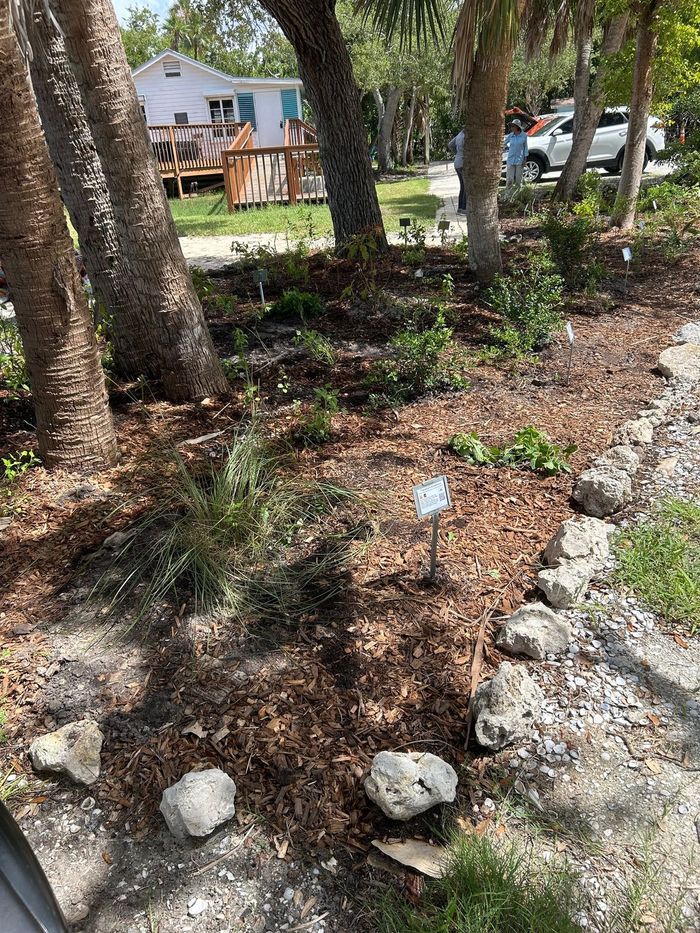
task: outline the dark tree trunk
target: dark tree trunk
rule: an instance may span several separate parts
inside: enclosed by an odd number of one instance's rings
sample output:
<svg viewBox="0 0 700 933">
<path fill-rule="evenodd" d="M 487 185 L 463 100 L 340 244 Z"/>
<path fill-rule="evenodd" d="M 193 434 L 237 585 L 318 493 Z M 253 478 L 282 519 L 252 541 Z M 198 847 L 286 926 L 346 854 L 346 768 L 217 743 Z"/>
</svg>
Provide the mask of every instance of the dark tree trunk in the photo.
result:
<svg viewBox="0 0 700 933">
<path fill-rule="evenodd" d="M 585 169 L 593 139 L 605 106 L 604 84 L 608 58 L 619 51 L 624 40 L 629 13 L 625 13 L 611 19 L 605 28 L 601 52 L 601 59 L 591 92 L 584 107 L 578 131 L 573 140 L 572 147 L 561 175 L 557 182 L 553 195 L 555 201 L 567 202 L 572 199 L 578 182 Z"/>
<path fill-rule="evenodd" d="M 74 226 L 91 283 L 110 314 L 115 366 L 126 378 L 159 377 L 158 356 L 148 353 L 150 323 L 139 304 L 139 296 L 131 282 L 118 240 L 115 218 L 102 167 L 82 105 L 78 86 L 68 60 L 63 40 L 55 26 L 47 17 L 43 6 L 39 6 L 29 32 L 33 57 L 30 68 L 41 120 L 64 200 Z"/>
<path fill-rule="evenodd" d="M 392 164 L 392 137 L 398 108 L 401 98 L 401 90 L 396 87 L 390 87 L 387 92 L 385 105 L 380 126 L 377 147 L 377 156 L 378 168 L 380 172 L 387 172 Z"/>
<path fill-rule="evenodd" d="M 38 445 L 44 464 L 76 470 L 91 469 L 115 463 L 117 448 L 98 351 L 86 298 L 81 284 L 55 175 L 47 150 L 29 78 L 10 19 L 8 0 L 0 0 L 0 104 L 8 132 L 0 149 L 0 258 L 12 291 L 14 306 L 29 371 L 36 416 Z"/>
<path fill-rule="evenodd" d="M 383 222 L 377 197 L 361 112 L 359 92 L 355 81 L 348 51 L 334 10 L 335 0 L 261 0 L 261 4 L 275 19 L 295 49 L 301 78 L 317 125 L 321 161 L 323 165 L 336 244 L 340 248 L 356 234 L 372 233 L 383 249 L 386 244 Z"/>
<path fill-rule="evenodd" d="M 658 33 L 655 28 L 657 2 L 651 2 L 639 13 L 636 31 L 636 53 L 634 67 L 629 123 L 621 178 L 610 224 L 624 229 L 631 226 L 634 220 L 644 166 L 649 116 L 653 90 L 653 66 L 658 40 Z"/>
<path fill-rule="evenodd" d="M 52 6 L 64 35 L 68 54 L 77 81 L 108 186 L 121 246 L 125 255 L 133 289 L 149 317 L 149 342 L 146 352 L 159 358 L 163 391 L 172 401 L 185 401 L 228 390 L 228 384 L 215 351 L 182 252 L 121 41 L 116 16 L 110 0 L 53 0 Z"/>
</svg>

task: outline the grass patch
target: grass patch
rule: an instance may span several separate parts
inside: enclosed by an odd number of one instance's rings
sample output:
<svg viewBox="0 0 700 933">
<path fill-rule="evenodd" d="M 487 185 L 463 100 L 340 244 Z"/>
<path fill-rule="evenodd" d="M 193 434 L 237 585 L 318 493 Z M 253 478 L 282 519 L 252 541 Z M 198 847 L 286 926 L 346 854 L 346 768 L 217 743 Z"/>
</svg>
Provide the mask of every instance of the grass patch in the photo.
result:
<svg viewBox="0 0 700 933">
<path fill-rule="evenodd" d="M 222 611 L 239 620 L 269 615 L 287 619 L 313 609 L 336 593 L 344 581 L 342 573 L 353 556 L 355 543 L 365 532 L 364 520 L 356 522 L 346 509 L 341 517 L 336 506 L 358 504 L 356 495 L 320 481 L 305 480 L 295 472 L 292 455 L 271 449 L 254 425 L 237 436 L 221 465 L 189 466 L 176 455 L 168 475 L 153 493 L 158 505 L 136 524 L 131 536 L 97 586 L 96 593 L 108 599 L 112 618 L 118 610 L 135 608 L 126 629 L 134 628 L 166 600 L 192 601 L 196 612 Z"/>
<path fill-rule="evenodd" d="M 633 529 L 626 530 L 618 536 L 615 547 L 618 564 L 617 577 L 622 584 L 628 587 L 651 608 L 658 612 L 671 624 L 685 623 L 694 635 L 700 628 L 700 503 L 670 498 L 661 502 L 650 519 Z"/>
<path fill-rule="evenodd" d="M 414 909 L 399 893 L 391 892 L 380 905 L 378 926 L 381 933 L 576 933 L 581 929 L 574 918 L 581 906 L 574 875 L 568 871 L 549 865 L 539 865 L 518 847 L 496 847 L 489 839 L 470 836 L 457 841 L 449 871 L 443 879 L 428 882 L 420 905 Z"/>
<path fill-rule="evenodd" d="M 179 235 L 197 236 L 216 235 L 240 236 L 247 234 L 268 233 L 289 234 L 291 239 L 322 237 L 332 234 L 331 216 L 327 205 L 268 206 L 263 208 L 228 213 L 225 195 L 222 191 L 180 201 L 174 199 L 169 202 Z M 440 200 L 429 192 L 429 180 L 424 178 L 381 182 L 377 184 L 377 192 L 387 232 L 399 231 L 399 217 L 408 216 L 422 223 L 433 225 Z"/>
</svg>

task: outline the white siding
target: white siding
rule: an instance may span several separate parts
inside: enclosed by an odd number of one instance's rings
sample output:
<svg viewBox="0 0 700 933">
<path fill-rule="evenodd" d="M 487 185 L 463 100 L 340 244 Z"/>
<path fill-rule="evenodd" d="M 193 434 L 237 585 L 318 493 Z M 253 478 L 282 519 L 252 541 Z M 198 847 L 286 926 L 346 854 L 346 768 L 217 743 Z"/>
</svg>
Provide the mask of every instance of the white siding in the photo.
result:
<svg viewBox="0 0 700 933">
<path fill-rule="evenodd" d="M 175 113 L 186 112 L 190 123 L 210 123 L 211 119 L 208 103 L 208 98 L 236 98 L 236 92 L 255 94 L 256 111 L 271 113 L 271 95 L 276 95 L 281 115 L 280 90 L 287 88 L 298 88 L 298 83 L 281 81 L 273 86 L 252 81 L 238 82 L 233 78 L 228 80 L 209 73 L 186 61 L 180 60 L 181 76 L 165 78 L 163 61 L 169 61 L 167 57 L 153 63 L 134 78 L 137 93 L 144 100 L 148 124 L 174 124 Z M 279 128 L 279 120 L 268 119 L 263 145 L 281 145 L 283 141 L 283 130 Z M 236 117 L 240 118 L 236 101 Z M 264 94 L 264 98 L 257 99 Z"/>
</svg>

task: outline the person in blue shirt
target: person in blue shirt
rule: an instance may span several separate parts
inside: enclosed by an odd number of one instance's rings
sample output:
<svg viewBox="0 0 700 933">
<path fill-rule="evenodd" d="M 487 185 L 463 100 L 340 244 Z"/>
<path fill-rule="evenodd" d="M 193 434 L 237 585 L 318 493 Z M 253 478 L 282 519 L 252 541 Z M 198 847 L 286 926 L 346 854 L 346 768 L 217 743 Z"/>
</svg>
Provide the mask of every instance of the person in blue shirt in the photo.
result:
<svg viewBox="0 0 700 933">
<path fill-rule="evenodd" d="M 507 149 L 506 168 L 506 192 L 522 185 L 523 168 L 529 154 L 528 141 L 520 121 L 516 120 L 511 123 L 511 131 L 505 138 L 504 145 Z"/>
<path fill-rule="evenodd" d="M 447 143 L 447 147 L 450 152 L 454 153 L 454 167 L 458 176 L 459 184 L 458 208 L 457 213 L 462 214 L 466 214 L 466 194 L 463 171 L 464 165 L 464 156 L 465 134 L 463 130 Z"/>
</svg>

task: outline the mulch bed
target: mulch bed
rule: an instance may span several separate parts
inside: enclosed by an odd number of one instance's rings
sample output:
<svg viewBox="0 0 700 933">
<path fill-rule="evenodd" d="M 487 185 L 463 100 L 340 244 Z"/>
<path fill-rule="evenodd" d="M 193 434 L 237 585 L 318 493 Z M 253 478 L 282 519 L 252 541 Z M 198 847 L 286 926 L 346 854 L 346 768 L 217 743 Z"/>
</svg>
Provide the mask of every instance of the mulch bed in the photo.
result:
<svg viewBox="0 0 700 933">
<path fill-rule="evenodd" d="M 379 535 L 332 602 L 294 628 L 274 619 L 243 632 L 222 619 L 208 631 L 185 632 L 187 607 L 172 607 L 142 645 L 105 647 L 99 676 L 86 660 L 85 676 L 93 679 L 106 740 L 101 781 L 92 790 L 112 823 L 128 821 L 130 830 L 141 836 L 159 825 L 155 812 L 163 788 L 205 762 L 225 768 L 237 782 L 240 815 L 263 814 L 282 855 L 339 845 L 358 850 L 385 825 L 363 794 L 361 780 L 377 750 L 429 749 L 455 764 L 473 765 L 476 753 L 464 747 L 475 646 L 484 613 L 508 614 L 532 591 L 539 554 L 561 521 L 572 514 L 570 476 L 543 478 L 527 471 L 473 467 L 451 455 L 444 445 L 453 432 L 476 430 L 487 443 L 504 443 L 525 425 L 534 424 L 562 446 L 575 442 L 574 473 L 609 443 L 615 427 L 660 392 L 656 356 L 678 324 L 697 316 L 694 294 L 696 254 L 689 254 L 672 269 L 651 261 L 632 278 L 629 294 L 577 301 L 569 313 L 577 335 L 570 385 L 564 381 L 569 352 L 562 337 L 544 353 L 539 364 L 510 372 L 487 366 L 475 368 L 468 392 L 420 400 L 393 413 L 362 414 L 362 365 L 343 358 L 332 372 L 316 369 L 303 359 L 286 366 L 292 399 L 327 380 L 342 389 L 346 406 L 333 441 L 317 451 L 299 451 L 300 469 L 370 493 L 378 501 Z M 8 649 L 0 681 L 0 697 L 8 718 L 5 758 L 16 770 L 29 771 L 25 753 L 32 736 L 61 718 L 45 701 L 50 682 L 67 662 L 55 645 L 85 650 L 86 634 L 54 626 L 74 617 L 92 581 L 88 559 L 115 528 L 114 509 L 124 499 L 153 487 L 165 450 L 182 440 L 225 430 L 212 449 L 229 440 L 242 412 L 239 395 L 175 407 L 148 397 L 136 400 L 127 388 L 115 395 L 115 418 L 122 454 L 120 466 L 90 478 L 106 497 L 80 491 L 80 476 L 34 470 L 22 478 L 13 497 L 20 510 L 2 538 L 0 649 Z M 434 250 L 425 264 L 435 275 L 419 284 L 394 255 L 381 266 L 381 286 L 397 295 L 434 294 L 444 270 L 455 276 L 458 338 L 470 349 L 478 347 L 491 318 L 476 302 L 478 287 L 450 253 Z M 312 324 L 331 338 L 383 345 L 397 326 L 380 315 L 364 321 L 347 313 L 351 303 L 337 300 L 353 272 L 350 264 L 312 261 L 311 284 L 331 300 L 321 320 Z M 455 507 L 441 519 L 439 579 L 433 587 L 424 582 L 430 526 L 415 521 L 411 485 L 442 472 L 448 475 Z M 277 392 L 278 367 L 260 373 L 272 431 L 287 431 L 293 418 L 288 399 Z M 9 450 L 34 444 L 21 402 L 0 405 Z M 244 275 L 218 278 L 221 289 L 239 295 L 243 313 L 256 294 Z M 605 244 L 607 266 L 622 277 L 621 241 L 610 234 Z M 488 623 L 481 677 L 501 661 Z M 514 221 L 510 232 L 524 232 L 523 242 L 508 247 L 508 261 L 516 261 L 533 231 Z M 224 318 L 211 321 L 217 341 L 224 346 L 234 324 Z M 43 797 L 23 799 L 20 813 L 35 812 Z M 184 456 L 199 457 L 198 447 L 185 447 Z"/>
</svg>

